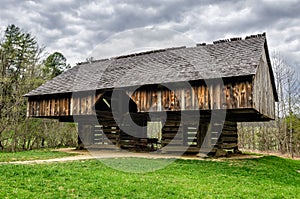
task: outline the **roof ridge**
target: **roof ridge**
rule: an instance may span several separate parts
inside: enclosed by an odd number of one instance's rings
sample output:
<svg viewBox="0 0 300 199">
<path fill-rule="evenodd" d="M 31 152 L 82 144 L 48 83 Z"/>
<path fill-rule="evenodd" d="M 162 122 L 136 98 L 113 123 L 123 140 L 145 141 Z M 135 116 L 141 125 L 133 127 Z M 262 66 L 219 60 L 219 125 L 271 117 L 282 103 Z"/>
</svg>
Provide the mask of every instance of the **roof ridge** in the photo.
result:
<svg viewBox="0 0 300 199">
<path fill-rule="evenodd" d="M 243 39 L 240 37 L 232 37 L 234 38 L 226 39 L 222 39 L 214 41 L 213 40 L 213 44 L 216 44 L 229 42 L 241 40 Z M 252 38 L 256 38 L 265 37 L 266 35 L 266 34 L 264 31 L 262 34 L 258 34 L 254 35 L 246 36 L 244 40 L 246 40 Z M 203 46 L 201 45 L 196 45 L 199 46 Z"/>
<path fill-rule="evenodd" d="M 165 51 L 181 49 L 186 48 L 186 46 L 181 46 L 177 47 L 172 47 L 160 49 L 145 51 L 134 53 L 123 55 L 113 57 L 109 58 L 99 59 L 93 60 L 93 59 L 86 61 L 77 63 L 76 65 L 82 65 L 86 64 L 99 62 L 106 61 L 110 60 L 119 59 L 130 57 L 133 57 L 142 55 L 155 53 L 160 52 L 165 52 Z"/>
<path fill-rule="evenodd" d="M 83 62 L 76 63 L 76 65 L 82 65 L 92 63 L 100 62 L 104 61 L 108 61 L 109 59 L 110 58 L 106 58 L 102 59 L 99 59 L 95 60 L 91 59 Z"/>
<path fill-rule="evenodd" d="M 246 35 L 245 40 L 252 38 L 254 38 L 265 37 L 266 35 L 266 33 L 264 32 L 261 34 L 259 34 L 247 36 Z"/>
<path fill-rule="evenodd" d="M 182 49 L 187 47 L 185 46 L 181 46 L 177 47 L 172 47 L 160 49 L 145 51 L 140 52 L 136 53 L 129 54 L 125 55 L 122 55 L 110 58 L 111 59 L 119 59 L 123 58 L 132 57 L 143 55 L 155 53 L 159 52 L 163 52 L 171 50 Z"/>
</svg>

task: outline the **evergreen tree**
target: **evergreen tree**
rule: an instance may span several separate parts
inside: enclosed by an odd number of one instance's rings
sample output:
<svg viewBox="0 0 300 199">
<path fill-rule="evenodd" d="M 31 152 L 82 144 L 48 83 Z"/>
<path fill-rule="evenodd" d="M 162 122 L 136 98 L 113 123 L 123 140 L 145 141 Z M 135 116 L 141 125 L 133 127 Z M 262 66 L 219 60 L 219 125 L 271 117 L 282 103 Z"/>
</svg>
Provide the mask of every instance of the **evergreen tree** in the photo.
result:
<svg viewBox="0 0 300 199">
<path fill-rule="evenodd" d="M 48 56 L 44 62 L 43 73 L 44 77 L 48 78 L 46 79 L 51 79 L 59 75 L 64 71 L 70 68 L 70 65 L 66 63 L 66 59 L 62 53 L 58 52 L 54 52 L 54 53 Z"/>
<path fill-rule="evenodd" d="M 56 121 L 45 121 L 41 119 L 36 119 L 26 120 L 27 98 L 24 98 L 23 95 L 36 88 L 47 80 L 56 76 L 71 66 L 66 64 L 66 59 L 61 53 L 57 52 L 53 53 L 44 61 L 41 60 L 41 54 L 44 48 L 40 48 L 35 37 L 14 25 L 8 25 L 0 42 L 0 149 L 4 149 L 14 151 L 18 149 L 26 149 L 37 148 L 46 143 L 45 138 L 51 139 L 45 129 L 51 129 L 55 130 L 60 129 L 57 135 L 61 135 L 56 138 L 56 142 L 48 141 L 52 147 L 56 145 L 61 144 L 63 139 L 67 139 L 62 135 L 65 128 L 69 133 L 74 126 L 60 124 Z M 70 135 L 70 139 L 74 138 Z"/>
</svg>

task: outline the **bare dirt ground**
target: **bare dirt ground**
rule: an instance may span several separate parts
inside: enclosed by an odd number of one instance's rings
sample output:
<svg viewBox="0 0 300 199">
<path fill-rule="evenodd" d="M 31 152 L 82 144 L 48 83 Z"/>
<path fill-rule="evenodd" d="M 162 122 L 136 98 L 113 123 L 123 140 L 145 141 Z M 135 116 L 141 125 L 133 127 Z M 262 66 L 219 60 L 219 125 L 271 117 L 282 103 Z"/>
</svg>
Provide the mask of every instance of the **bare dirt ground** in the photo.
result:
<svg viewBox="0 0 300 199">
<path fill-rule="evenodd" d="M 172 154 L 149 153 L 138 152 L 134 152 L 105 150 L 90 151 L 86 150 L 77 150 L 74 148 L 63 148 L 59 149 L 55 150 L 58 151 L 76 154 L 77 155 L 73 156 L 52 159 L 42 160 L 19 161 L 5 163 L 8 164 L 41 164 L 57 162 L 79 161 L 92 159 L 113 158 L 135 157 L 144 158 L 154 158 L 152 159 L 161 158 L 168 158 L 183 159 L 200 160 L 204 160 L 208 158 L 202 158 L 195 155 L 184 155 L 180 156 Z M 225 158 L 209 158 L 209 160 L 217 161 L 221 161 L 227 159 L 240 159 L 255 158 L 259 158 L 263 156 L 250 155 L 246 155 L 240 154 L 242 155 L 234 155 L 230 157 Z"/>
<path fill-rule="evenodd" d="M 115 158 L 128 157 L 151 158 L 155 159 L 158 158 L 172 158 L 179 159 L 202 160 L 221 161 L 228 160 L 247 159 L 260 158 L 266 155 L 273 155 L 286 158 L 291 158 L 286 155 L 284 155 L 277 153 L 264 153 L 256 151 L 250 151 L 256 153 L 263 154 L 260 156 L 256 155 L 240 154 L 235 154 L 230 157 L 211 158 L 207 158 L 199 157 L 195 155 L 184 155 L 180 156 L 172 154 L 149 153 L 137 152 L 133 152 L 110 150 L 99 150 L 95 151 L 81 150 L 77 150 L 74 148 L 61 148 L 55 150 L 58 151 L 76 154 L 75 156 L 43 160 L 18 161 L 6 163 L 4 164 L 41 164 L 57 162 L 80 161 L 92 159 Z M 300 160 L 299 156 L 294 158 L 295 159 Z"/>
<path fill-rule="evenodd" d="M 69 153 L 75 153 L 79 155 L 77 156 L 73 156 L 74 160 L 77 157 L 86 157 L 89 159 L 96 158 L 94 159 L 101 158 L 114 158 L 129 157 L 150 158 L 156 159 L 157 158 L 170 158 L 181 159 L 202 160 L 207 159 L 211 160 L 220 161 L 230 159 L 240 159 L 259 158 L 264 156 L 251 155 L 245 154 L 234 154 L 230 157 L 209 158 L 205 157 L 200 157 L 194 154 L 195 155 L 178 155 L 170 153 L 161 153 L 149 152 L 151 153 L 143 152 L 132 152 L 124 151 L 102 150 L 76 150 L 73 148 L 62 148 L 57 151 L 61 151 Z"/>
</svg>

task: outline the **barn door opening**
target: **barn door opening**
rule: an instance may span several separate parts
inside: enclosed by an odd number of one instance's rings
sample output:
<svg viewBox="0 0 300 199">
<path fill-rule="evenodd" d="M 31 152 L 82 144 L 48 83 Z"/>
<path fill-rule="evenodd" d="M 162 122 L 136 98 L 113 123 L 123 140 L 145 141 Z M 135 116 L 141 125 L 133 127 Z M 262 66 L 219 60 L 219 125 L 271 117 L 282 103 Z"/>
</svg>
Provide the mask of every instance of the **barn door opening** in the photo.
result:
<svg viewBox="0 0 300 199">
<path fill-rule="evenodd" d="M 147 124 L 147 136 L 148 144 L 150 145 L 151 149 L 159 149 L 161 147 L 159 143 L 161 143 L 162 137 L 162 122 L 160 121 L 148 121 Z"/>
<path fill-rule="evenodd" d="M 147 138 L 156 138 L 160 143 L 162 136 L 162 125 L 161 121 L 154 121 L 154 122 L 152 121 L 148 121 L 147 124 Z"/>
</svg>

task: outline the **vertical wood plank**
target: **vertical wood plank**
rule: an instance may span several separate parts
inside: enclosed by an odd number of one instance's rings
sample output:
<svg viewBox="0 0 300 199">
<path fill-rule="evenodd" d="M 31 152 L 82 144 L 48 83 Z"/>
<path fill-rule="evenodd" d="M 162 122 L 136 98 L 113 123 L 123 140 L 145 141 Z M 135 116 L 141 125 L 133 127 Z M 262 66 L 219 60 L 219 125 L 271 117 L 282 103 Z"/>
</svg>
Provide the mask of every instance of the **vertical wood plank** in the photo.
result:
<svg viewBox="0 0 300 199">
<path fill-rule="evenodd" d="M 68 101 L 69 103 L 69 98 L 65 98 L 64 101 L 64 115 L 67 116 L 69 111 L 69 105 Z"/>
<path fill-rule="evenodd" d="M 198 105 L 199 109 L 204 109 L 204 96 L 203 91 L 204 93 L 202 85 L 199 85 L 198 88 Z"/>
<path fill-rule="evenodd" d="M 55 101 L 55 116 L 58 116 L 59 114 L 59 99 L 56 98 Z"/>
<path fill-rule="evenodd" d="M 194 110 L 197 108 L 195 106 L 197 98 L 196 100 L 197 93 L 196 95 L 196 92 L 195 87 L 192 87 L 191 92 L 191 101 L 192 99 L 191 103 L 192 101 L 191 108 L 189 109 Z"/>
<path fill-rule="evenodd" d="M 136 91 L 137 97 L 137 106 L 139 113 L 141 110 L 141 99 L 140 92 L 138 91 Z"/>
<path fill-rule="evenodd" d="M 253 107 L 253 95 L 252 84 L 253 83 L 249 82 L 247 84 L 247 101 L 248 107 Z"/>
<path fill-rule="evenodd" d="M 80 98 L 76 96 L 74 99 L 74 115 L 79 115 L 80 111 L 80 105 L 79 107 L 80 103 Z"/>
<path fill-rule="evenodd" d="M 141 89 L 139 92 L 140 94 L 141 106 L 141 110 L 140 108 L 141 112 L 144 112 L 145 110 L 144 106 L 145 108 L 144 103 L 144 93 Z"/>
<path fill-rule="evenodd" d="M 90 102 L 89 100 L 90 105 L 89 110 L 90 108 L 90 114 L 94 115 L 93 114 L 95 113 L 93 107 L 94 109 L 94 103 L 95 97 L 92 93 L 90 96 L 90 100 L 89 98 Z"/>
<path fill-rule="evenodd" d="M 170 90 L 166 89 L 165 88 L 164 94 L 165 98 L 164 99 L 164 106 L 163 104 L 164 109 L 169 110 L 171 105 L 171 101 Z"/>
<path fill-rule="evenodd" d="M 40 99 L 36 101 L 36 111 L 37 109 L 36 113 L 37 111 L 37 116 L 40 116 Z"/>
<path fill-rule="evenodd" d="M 222 86 L 221 97 L 221 107 L 222 109 L 226 109 L 227 108 L 226 99 L 226 86 L 224 85 Z"/>
<path fill-rule="evenodd" d="M 178 111 L 176 110 L 181 110 L 181 105 L 182 107 L 181 102 L 181 94 L 180 89 L 177 88 L 175 91 L 175 110 Z"/>
<path fill-rule="evenodd" d="M 91 101 L 92 96 L 89 94 L 86 99 L 86 113 L 90 115 L 92 114 L 92 106 L 91 108 L 92 104 L 91 103 L 92 99 Z"/>
<path fill-rule="evenodd" d="M 214 101 L 213 93 L 214 91 L 213 86 L 211 83 L 209 86 L 208 94 L 209 98 L 208 102 L 209 101 L 208 109 L 213 109 Z"/>
<path fill-rule="evenodd" d="M 58 102 L 59 104 L 59 111 L 58 115 L 61 116 L 65 115 L 64 114 L 64 107 L 65 109 L 64 104 L 64 98 L 59 98 Z"/>
<path fill-rule="evenodd" d="M 143 108 L 143 94 L 141 90 L 139 90 L 139 94 L 140 106 L 140 111 L 143 112 L 144 111 Z"/>
<path fill-rule="evenodd" d="M 48 99 L 46 99 L 46 104 L 45 115 L 48 116 L 50 115 L 50 100 Z"/>
<path fill-rule="evenodd" d="M 144 89 L 143 91 L 143 110 L 146 111 L 147 111 L 147 93 Z"/>
<path fill-rule="evenodd" d="M 181 100 L 180 107 L 181 105 L 181 110 L 185 110 L 186 103 L 185 105 L 186 101 L 185 103 L 185 91 L 186 90 L 182 89 L 180 90 L 179 91 L 181 96 Z"/>
<path fill-rule="evenodd" d="M 43 116 L 44 116 L 44 110 L 45 106 L 44 103 L 44 99 L 41 99 L 40 102 L 40 115 Z"/>
<path fill-rule="evenodd" d="M 214 103 L 215 109 L 220 109 L 221 105 L 221 86 L 218 82 L 215 86 L 214 96 L 215 100 L 214 98 Z"/>
<path fill-rule="evenodd" d="M 152 89 L 147 90 L 149 91 L 145 91 L 146 95 L 145 93 L 146 97 L 146 111 L 148 112 L 150 108 L 150 102 L 152 98 L 152 90 L 151 92 Z"/>
<path fill-rule="evenodd" d="M 157 111 L 162 111 L 162 100 L 161 93 L 161 89 L 158 89 L 157 92 Z"/>
<path fill-rule="evenodd" d="M 73 96 L 71 96 L 70 101 L 70 108 L 69 106 L 70 110 L 70 114 L 71 116 L 75 114 L 73 113 L 74 109 L 74 100 Z"/>
<path fill-rule="evenodd" d="M 80 115 L 85 115 L 86 113 L 86 96 L 81 96 L 80 99 Z"/>
<path fill-rule="evenodd" d="M 51 99 L 51 109 L 50 116 L 55 116 L 55 99 Z"/>
<path fill-rule="evenodd" d="M 185 91 L 185 99 L 186 97 L 185 104 L 185 109 L 187 110 L 191 110 L 191 88 L 186 88 Z"/>
<path fill-rule="evenodd" d="M 170 102 L 171 100 L 170 108 L 169 108 L 172 112 L 175 108 L 175 91 L 173 90 L 171 91 L 170 92 Z"/>
</svg>

